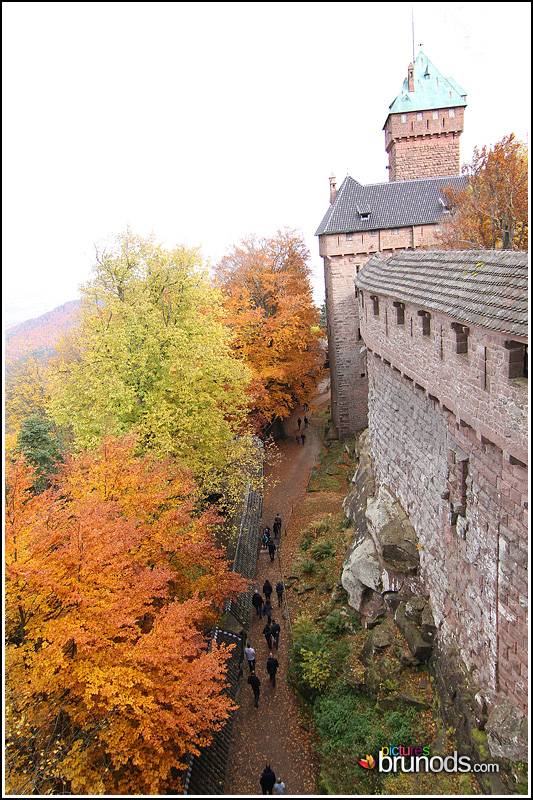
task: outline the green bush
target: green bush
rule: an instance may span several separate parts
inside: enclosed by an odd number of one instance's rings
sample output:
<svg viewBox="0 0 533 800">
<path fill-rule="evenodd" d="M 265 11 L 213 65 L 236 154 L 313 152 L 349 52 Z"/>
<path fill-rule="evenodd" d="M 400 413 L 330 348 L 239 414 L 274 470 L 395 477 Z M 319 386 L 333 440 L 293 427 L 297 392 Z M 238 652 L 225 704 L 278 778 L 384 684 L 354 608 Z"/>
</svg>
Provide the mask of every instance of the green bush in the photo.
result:
<svg viewBox="0 0 533 800">
<path fill-rule="evenodd" d="M 307 551 L 313 541 L 313 537 L 310 535 L 308 535 L 301 539 L 301 540 L 299 544 L 299 548 L 304 551 Z"/>
<path fill-rule="evenodd" d="M 316 564 L 315 560 L 311 557 L 300 562 L 300 566 L 301 570 L 304 574 L 313 574 Z"/>
<path fill-rule="evenodd" d="M 335 552 L 334 543 L 330 539 L 326 539 L 317 542 L 312 546 L 310 551 L 313 557 L 318 560 L 322 560 L 329 557 L 333 556 Z"/>
<path fill-rule="evenodd" d="M 345 632 L 346 618 L 341 615 L 338 611 L 334 610 L 326 617 L 323 624 L 326 631 L 329 636 L 335 638 L 342 636 Z"/>
</svg>

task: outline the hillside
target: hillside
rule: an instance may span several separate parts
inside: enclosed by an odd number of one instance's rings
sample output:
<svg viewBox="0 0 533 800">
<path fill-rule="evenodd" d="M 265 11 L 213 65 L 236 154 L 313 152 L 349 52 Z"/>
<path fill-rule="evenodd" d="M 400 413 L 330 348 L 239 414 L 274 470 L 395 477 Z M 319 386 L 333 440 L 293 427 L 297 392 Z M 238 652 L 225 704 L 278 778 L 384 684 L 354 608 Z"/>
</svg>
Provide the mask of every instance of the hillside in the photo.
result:
<svg viewBox="0 0 533 800">
<path fill-rule="evenodd" d="M 28 353 L 37 351 L 45 356 L 51 352 L 58 341 L 61 334 L 69 330 L 73 325 L 81 304 L 76 300 L 69 301 L 47 313 L 13 326 L 5 332 L 5 357 L 7 361 L 14 360 Z"/>
</svg>

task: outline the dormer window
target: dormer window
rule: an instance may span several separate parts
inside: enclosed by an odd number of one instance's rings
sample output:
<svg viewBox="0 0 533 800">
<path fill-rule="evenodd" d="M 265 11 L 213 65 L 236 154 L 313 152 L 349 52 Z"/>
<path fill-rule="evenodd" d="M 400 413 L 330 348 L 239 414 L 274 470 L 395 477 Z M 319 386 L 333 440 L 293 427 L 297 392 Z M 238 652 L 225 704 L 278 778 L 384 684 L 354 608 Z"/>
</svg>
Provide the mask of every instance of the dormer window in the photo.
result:
<svg viewBox="0 0 533 800">
<path fill-rule="evenodd" d="M 364 220 L 368 220 L 369 216 L 370 216 L 370 212 L 362 212 L 361 214 L 361 218 Z"/>
<path fill-rule="evenodd" d="M 451 212 L 452 208 L 448 201 L 446 201 L 443 197 L 439 197 L 439 202 L 444 212 Z"/>
</svg>

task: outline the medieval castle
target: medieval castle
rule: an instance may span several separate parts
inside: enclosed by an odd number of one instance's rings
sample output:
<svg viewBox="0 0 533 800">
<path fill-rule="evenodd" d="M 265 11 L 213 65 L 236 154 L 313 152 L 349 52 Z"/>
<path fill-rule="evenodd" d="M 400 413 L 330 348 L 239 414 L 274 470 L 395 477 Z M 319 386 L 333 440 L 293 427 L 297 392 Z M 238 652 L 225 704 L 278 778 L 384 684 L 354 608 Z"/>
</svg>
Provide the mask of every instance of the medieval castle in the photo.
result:
<svg viewBox="0 0 533 800">
<path fill-rule="evenodd" d="M 447 212 L 443 191 L 449 185 L 461 185 L 459 139 L 464 126 L 465 92 L 451 79 L 444 79 L 422 52 L 409 67 L 402 91 L 391 105 L 384 127 L 391 182 L 364 186 L 347 176 L 337 192 L 334 176 L 330 178 L 330 205 L 316 233 L 324 262 L 333 419 L 341 440 L 368 426 L 369 453 L 377 492 L 383 486 L 403 508 L 416 535 L 420 555 L 419 578 L 433 615 L 441 651 L 455 654 L 478 688 L 477 702 L 491 710 L 501 701 L 527 713 L 528 495 L 528 389 L 527 252 L 430 250 Z M 384 578 L 369 588 L 391 589 Z"/>
</svg>

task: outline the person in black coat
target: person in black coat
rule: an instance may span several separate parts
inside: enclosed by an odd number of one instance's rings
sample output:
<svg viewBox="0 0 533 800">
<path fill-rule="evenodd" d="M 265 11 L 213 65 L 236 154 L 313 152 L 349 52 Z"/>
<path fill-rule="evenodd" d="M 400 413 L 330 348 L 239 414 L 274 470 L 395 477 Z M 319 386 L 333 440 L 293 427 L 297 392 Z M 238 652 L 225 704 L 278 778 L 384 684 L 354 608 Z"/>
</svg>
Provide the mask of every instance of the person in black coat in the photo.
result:
<svg viewBox="0 0 533 800">
<path fill-rule="evenodd" d="M 270 557 L 271 562 L 273 562 L 276 549 L 277 549 L 275 543 L 271 540 L 269 540 L 268 545 L 268 549 Z"/>
<path fill-rule="evenodd" d="M 263 593 L 265 597 L 265 600 L 270 600 L 270 598 L 272 594 L 273 588 L 269 580 L 267 579 L 266 579 L 263 585 Z"/>
<path fill-rule="evenodd" d="M 280 625 L 273 618 L 270 627 L 270 632 L 274 642 L 275 649 L 278 649 L 279 643 Z"/>
<path fill-rule="evenodd" d="M 274 657 L 272 651 L 266 663 L 266 669 L 268 673 L 273 687 L 277 684 L 275 682 L 276 674 L 279 664 L 278 660 Z"/>
<path fill-rule="evenodd" d="M 267 764 L 260 778 L 260 783 L 262 790 L 263 795 L 269 794 L 272 795 L 273 793 L 273 787 L 276 781 L 275 773 L 271 769 L 269 764 Z"/>
<path fill-rule="evenodd" d="M 265 637 L 266 642 L 269 649 L 269 651 L 272 647 L 272 636 L 271 632 L 270 623 L 268 620 L 263 630 L 263 634 Z"/>
<path fill-rule="evenodd" d="M 271 619 L 273 611 L 273 608 L 271 604 L 270 600 L 266 600 L 263 607 L 263 616 L 267 616 L 269 624 L 271 623 Z"/>
<path fill-rule="evenodd" d="M 252 604 L 256 610 L 257 615 L 262 618 L 263 599 L 257 590 L 255 590 L 252 599 Z"/>
<path fill-rule="evenodd" d="M 284 586 L 283 582 L 279 581 L 276 585 L 276 591 L 278 600 L 278 604 L 281 608 L 283 598 Z"/>
<path fill-rule="evenodd" d="M 258 706 L 260 693 L 260 683 L 261 685 L 260 679 L 256 676 L 255 671 L 253 671 L 248 678 L 247 682 L 251 685 L 254 693 L 254 705 L 257 709 Z"/>
</svg>

